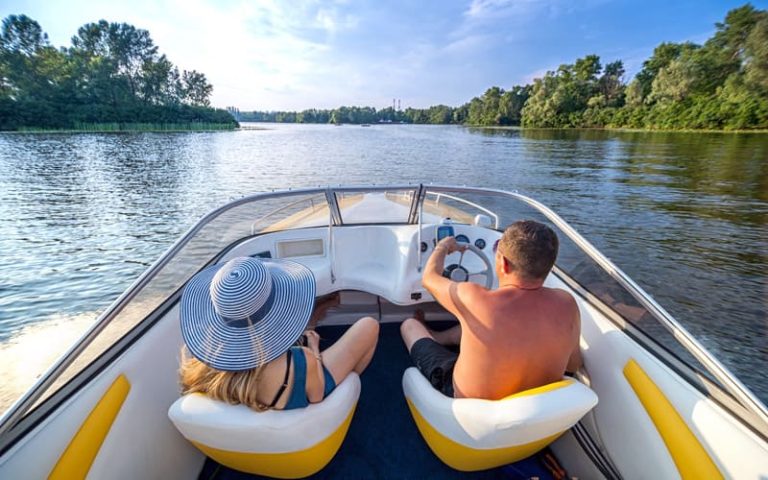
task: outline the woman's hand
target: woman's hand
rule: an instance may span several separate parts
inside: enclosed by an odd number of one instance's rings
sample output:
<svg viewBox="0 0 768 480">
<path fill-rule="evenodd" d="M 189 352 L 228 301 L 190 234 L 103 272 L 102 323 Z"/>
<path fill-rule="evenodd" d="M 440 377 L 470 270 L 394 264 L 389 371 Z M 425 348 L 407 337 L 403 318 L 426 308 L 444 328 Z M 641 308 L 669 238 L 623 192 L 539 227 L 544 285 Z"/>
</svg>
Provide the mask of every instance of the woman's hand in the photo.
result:
<svg viewBox="0 0 768 480">
<path fill-rule="evenodd" d="M 318 360 L 320 359 L 320 350 L 319 346 L 320 336 L 313 330 L 308 330 L 303 333 L 307 339 L 307 346 Z"/>
</svg>

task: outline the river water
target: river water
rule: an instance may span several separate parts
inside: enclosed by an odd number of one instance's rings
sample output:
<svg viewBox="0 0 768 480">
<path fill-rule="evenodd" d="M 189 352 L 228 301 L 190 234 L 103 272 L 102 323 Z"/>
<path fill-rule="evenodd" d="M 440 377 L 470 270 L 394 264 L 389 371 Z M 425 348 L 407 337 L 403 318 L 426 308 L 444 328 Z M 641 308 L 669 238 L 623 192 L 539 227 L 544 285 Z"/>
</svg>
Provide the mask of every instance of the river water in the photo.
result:
<svg viewBox="0 0 768 480">
<path fill-rule="evenodd" d="M 332 184 L 436 183 L 479 186 L 521 191 L 550 206 L 652 295 L 765 402 L 768 393 L 768 275 L 768 134 L 646 133 L 591 131 L 469 129 L 451 126 L 388 126 L 260 125 L 266 129 L 210 133 L 61 134 L 0 134 L 0 385 L 0 408 L 14 398 L 183 232 L 206 212 L 236 197 L 260 191 Z"/>
</svg>

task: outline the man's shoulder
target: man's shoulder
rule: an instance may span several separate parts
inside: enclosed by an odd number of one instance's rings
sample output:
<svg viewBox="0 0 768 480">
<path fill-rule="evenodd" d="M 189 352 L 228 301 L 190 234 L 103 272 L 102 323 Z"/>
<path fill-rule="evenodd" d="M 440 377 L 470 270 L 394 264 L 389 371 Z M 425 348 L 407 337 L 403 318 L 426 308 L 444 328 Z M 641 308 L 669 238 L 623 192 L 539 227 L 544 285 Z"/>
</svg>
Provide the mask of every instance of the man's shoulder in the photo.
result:
<svg viewBox="0 0 768 480">
<path fill-rule="evenodd" d="M 580 316 L 577 301 L 573 294 L 565 290 L 557 288 L 549 288 L 549 294 L 558 314 L 563 316 L 563 318 L 570 318 L 578 320 Z"/>
<path fill-rule="evenodd" d="M 576 300 L 574 296 L 569 292 L 565 290 L 558 288 L 554 288 L 544 287 L 548 293 L 552 298 L 562 302 L 565 304 L 576 306 Z"/>
<path fill-rule="evenodd" d="M 493 290 L 489 290 L 482 286 L 478 284 L 471 282 L 457 282 L 457 291 L 462 297 L 467 298 L 475 297 L 489 294 Z"/>
</svg>

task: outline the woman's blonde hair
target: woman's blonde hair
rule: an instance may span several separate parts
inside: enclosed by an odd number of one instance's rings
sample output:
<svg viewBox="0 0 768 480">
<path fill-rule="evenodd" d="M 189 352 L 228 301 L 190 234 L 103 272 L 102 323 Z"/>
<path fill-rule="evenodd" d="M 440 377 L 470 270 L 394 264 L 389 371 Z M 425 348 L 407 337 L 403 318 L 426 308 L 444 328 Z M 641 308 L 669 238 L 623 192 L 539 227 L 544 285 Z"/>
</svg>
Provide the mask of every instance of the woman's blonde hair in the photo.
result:
<svg viewBox="0 0 768 480">
<path fill-rule="evenodd" d="M 242 404 L 258 411 L 264 411 L 269 407 L 257 400 L 258 384 L 264 365 L 259 366 L 252 369 L 241 371 L 223 371 L 212 368 L 190 355 L 186 347 L 182 347 L 180 377 L 183 395 L 190 393 L 203 393 L 214 399 L 231 404 Z"/>
</svg>

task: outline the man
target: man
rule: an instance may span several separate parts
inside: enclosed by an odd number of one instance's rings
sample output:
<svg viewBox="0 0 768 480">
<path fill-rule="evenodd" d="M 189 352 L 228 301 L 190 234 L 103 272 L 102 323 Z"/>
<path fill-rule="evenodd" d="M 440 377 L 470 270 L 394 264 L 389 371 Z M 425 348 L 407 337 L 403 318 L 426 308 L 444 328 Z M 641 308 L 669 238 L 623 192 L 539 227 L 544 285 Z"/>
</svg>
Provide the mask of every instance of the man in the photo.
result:
<svg viewBox="0 0 768 480">
<path fill-rule="evenodd" d="M 459 245 L 453 237 L 445 238 L 437 244 L 425 267 L 423 285 L 441 305 L 458 318 L 460 324 L 443 332 L 430 331 L 420 319 L 409 318 L 401 325 L 401 334 L 415 364 L 437 389 L 449 396 L 491 399 L 500 399 L 515 393 L 560 380 L 566 371 L 573 372 L 582 364 L 579 351 L 580 319 L 576 300 L 566 291 L 544 287 L 543 283 L 555 262 L 558 249 L 558 237 L 549 227 L 534 221 L 519 221 L 508 227 L 499 241 L 495 256 L 496 272 L 500 287 L 492 291 L 471 282 L 456 283 L 442 276 L 446 255 L 466 248 Z M 458 354 L 445 346 L 460 345 Z"/>
</svg>

